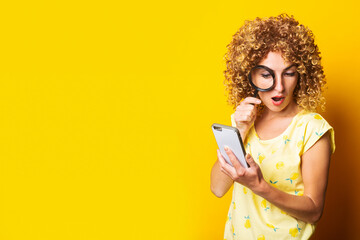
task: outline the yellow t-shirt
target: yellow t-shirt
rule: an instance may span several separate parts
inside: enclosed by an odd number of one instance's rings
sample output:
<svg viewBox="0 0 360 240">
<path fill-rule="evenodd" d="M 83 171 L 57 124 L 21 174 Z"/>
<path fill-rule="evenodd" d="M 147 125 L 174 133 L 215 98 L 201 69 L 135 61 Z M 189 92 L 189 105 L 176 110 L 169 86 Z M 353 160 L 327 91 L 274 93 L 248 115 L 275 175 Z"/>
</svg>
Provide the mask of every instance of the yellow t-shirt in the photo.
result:
<svg viewBox="0 0 360 240">
<path fill-rule="evenodd" d="M 304 191 L 304 186 L 301 173 L 301 156 L 305 152 L 324 134 L 329 130 L 331 134 L 331 143 L 332 153 L 335 149 L 334 134 L 334 130 L 322 116 L 316 113 L 309 112 L 302 110 L 293 118 L 290 124 L 282 134 L 272 139 L 266 140 L 260 140 L 252 126 L 244 143 L 246 152 L 251 154 L 255 161 L 260 167 L 265 180 L 275 187 L 287 193 L 295 195 L 302 195 Z M 315 229 L 315 225 L 301 221 L 289 215 L 269 202 L 265 199 L 255 194 L 249 189 L 240 184 L 235 181 L 233 191 L 232 202 L 231 202 L 225 227 L 224 239 L 228 240 L 233 239 L 249 240 L 254 239 L 280 240 L 281 239 L 308 239 L 313 233 Z M 234 116 L 231 115 L 232 126 L 235 126 Z"/>
</svg>

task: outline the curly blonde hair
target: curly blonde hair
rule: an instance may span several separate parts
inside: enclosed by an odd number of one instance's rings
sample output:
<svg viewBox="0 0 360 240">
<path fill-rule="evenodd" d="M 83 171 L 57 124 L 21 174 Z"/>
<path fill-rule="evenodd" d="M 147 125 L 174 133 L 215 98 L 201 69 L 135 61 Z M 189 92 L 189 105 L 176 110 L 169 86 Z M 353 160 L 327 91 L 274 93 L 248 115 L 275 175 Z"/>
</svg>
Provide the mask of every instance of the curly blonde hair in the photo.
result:
<svg viewBox="0 0 360 240">
<path fill-rule="evenodd" d="M 255 66 L 270 52 L 281 52 L 283 58 L 286 60 L 296 64 L 299 78 L 298 82 L 293 94 L 296 102 L 300 107 L 310 111 L 315 111 L 320 108 L 323 112 L 325 109 L 325 99 L 322 94 L 326 81 L 322 66 L 320 61 L 321 59 L 318 47 L 314 42 L 314 37 L 312 31 L 295 20 L 293 16 L 290 17 L 286 14 L 280 14 L 279 16 L 260 19 L 259 17 L 252 21 L 245 21 L 244 25 L 234 34 L 231 43 L 226 46 L 228 50 L 224 57 L 226 62 L 226 69 L 224 73 L 225 78 L 224 82 L 228 96 L 228 103 L 235 108 L 243 99 L 254 94 L 254 90 L 251 86 L 247 77 L 251 69 Z"/>
</svg>

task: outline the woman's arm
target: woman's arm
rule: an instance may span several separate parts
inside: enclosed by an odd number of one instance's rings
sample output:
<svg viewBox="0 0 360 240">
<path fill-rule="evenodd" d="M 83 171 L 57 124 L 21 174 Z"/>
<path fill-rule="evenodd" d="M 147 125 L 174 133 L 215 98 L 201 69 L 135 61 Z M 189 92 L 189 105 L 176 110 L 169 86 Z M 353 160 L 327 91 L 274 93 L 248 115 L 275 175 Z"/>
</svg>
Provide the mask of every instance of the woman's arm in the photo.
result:
<svg viewBox="0 0 360 240">
<path fill-rule="evenodd" d="M 247 97 L 238 105 L 234 114 L 234 120 L 239 131 L 242 139 L 245 139 L 248 131 L 256 118 L 257 112 L 257 108 L 254 106 L 261 103 L 261 100 L 253 97 Z M 211 173 L 211 190 L 217 197 L 221 197 L 226 194 L 226 193 L 230 188 L 233 183 L 233 181 L 229 175 L 224 171 L 220 168 L 222 168 L 219 162 L 219 158 L 221 154 L 220 154 L 218 150 L 218 159 L 213 166 Z"/>
<path fill-rule="evenodd" d="M 221 171 L 221 169 L 218 159 L 213 166 L 211 172 L 211 190 L 214 194 L 215 195 L 220 198 L 226 194 L 232 185 L 233 184 L 233 180 L 227 175 Z M 219 150 L 218 152 L 218 158 L 219 156 Z"/>
<path fill-rule="evenodd" d="M 234 167 L 226 163 L 224 159 L 220 157 L 219 162 L 225 173 L 231 177 L 234 180 L 249 188 L 256 194 L 262 197 L 294 217 L 303 221 L 311 223 L 316 223 L 320 218 L 322 214 L 325 198 L 331 153 L 330 134 L 328 131 L 324 136 L 319 139 L 310 149 L 303 154 L 302 159 L 302 176 L 304 184 L 304 192 L 303 196 L 291 195 L 273 187 L 264 180 L 259 166 L 254 161 L 252 157 L 248 154 L 246 158 L 251 168 L 245 169 L 240 165 L 231 151 L 227 153 L 229 156 Z"/>
</svg>

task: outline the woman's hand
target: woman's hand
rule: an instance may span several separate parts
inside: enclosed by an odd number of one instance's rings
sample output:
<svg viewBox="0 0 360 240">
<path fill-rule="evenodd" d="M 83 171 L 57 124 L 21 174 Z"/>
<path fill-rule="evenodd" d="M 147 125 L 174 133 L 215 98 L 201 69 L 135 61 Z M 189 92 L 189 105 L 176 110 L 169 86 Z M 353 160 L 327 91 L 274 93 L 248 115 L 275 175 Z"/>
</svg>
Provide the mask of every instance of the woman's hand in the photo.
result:
<svg viewBox="0 0 360 240">
<path fill-rule="evenodd" d="M 261 100 L 257 98 L 251 97 L 246 97 L 236 108 L 236 110 L 234 114 L 234 118 L 236 125 L 236 126 L 240 132 L 242 139 L 245 139 L 247 133 L 251 126 L 254 122 L 256 118 L 257 112 L 257 108 L 254 104 L 260 104 Z"/>
<path fill-rule="evenodd" d="M 244 157 L 249 165 L 249 168 L 244 168 L 233 153 L 229 148 L 225 147 L 225 150 L 230 159 L 233 166 L 227 163 L 218 150 L 218 158 L 220 165 L 221 171 L 228 175 L 232 179 L 237 182 L 249 188 L 255 193 L 259 192 L 262 184 L 265 183 L 261 170 L 257 163 L 255 162 L 250 154 L 248 154 Z"/>
<path fill-rule="evenodd" d="M 246 155 L 246 160 L 250 166 L 249 168 L 242 167 L 234 154 L 229 150 L 225 149 L 234 167 L 227 163 L 218 150 L 218 161 L 220 165 L 220 170 L 237 182 L 251 189 L 254 193 L 268 201 L 297 219 L 313 224 L 317 222 L 320 218 L 323 210 L 327 183 L 331 152 L 331 144 L 330 133 L 327 132 L 308 150 L 302 156 L 302 176 L 304 184 L 304 191 L 303 195 L 296 195 L 284 192 L 268 183 L 264 179 L 260 168 L 249 154 Z"/>
</svg>

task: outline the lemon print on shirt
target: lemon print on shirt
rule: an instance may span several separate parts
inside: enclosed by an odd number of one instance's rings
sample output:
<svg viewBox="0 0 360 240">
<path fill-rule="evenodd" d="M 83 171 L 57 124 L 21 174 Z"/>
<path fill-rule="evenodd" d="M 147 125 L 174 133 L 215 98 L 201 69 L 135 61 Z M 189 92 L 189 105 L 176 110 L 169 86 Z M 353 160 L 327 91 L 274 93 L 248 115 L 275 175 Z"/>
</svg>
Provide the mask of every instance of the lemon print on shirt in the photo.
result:
<svg viewBox="0 0 360 240">
<path fill-rule="evenodd" d="M 259 153 L 258 156 L 259 163 L 262 164 L 262 163 L 265 158 L 265 156 L 263 154 Z"/>
<path fill-rule="evenodd" d="M 265 236 L 261 234 L 261 235 L 258 236 L 257 240 L 265 240 Z"/>
<path fill-rule="evenodd" d="M 245 147 L 246 152 L 249 152 L 250 144 L 251 143 L 247 143 Z"/>
<path fill-rule="evenodd" d="M 287 135 L 284 135 L 283 138 L 285 144 L 287 144 L 290 140 Z"/>
<path fill-rule="evenodd" d="M 271 228 L 276 232 L 276 230 L 280 229 L 276 227 L 271 224 L 267 223 L 266 225 Z"/>
<path fill-rule="evenodd" d="M 247 188 L 245 187 L 243 187 L 243 190 L 244 194 L 247 194 Z"/>
<path fill-rule="evenodd" d="M 315 132 L 316 135 L 320 137 L 324 134 L 324 132 L 320 132 L 319 134 L 319 132 Z"/>
<path fill-rule="evenodd" d="M 266 201 L 264 198 L 261 202 L 261 205 L 264 209 L 266 211 L 271 208 L 267 207 Z"/>
<path fill-rule="evenodd" d="M 278 182 L 279 181 L 274 181 L 270 180 L 269 181 L 272 185 L 273 187 L 277 188 L 276 182 L 277 184 Z"/>
<path fill-rule="evenodd" d="M 281 169 L 284 167 L 284 163 L 281 161 L 276 164 L 276 169 L 280 170 Z"/>
<path fill-rule="evenodd" d="M 302 196 L 303 196 L 303 191 L 301 190 L 297 190 L 299 191 L 295 190 L 295 195 Z"/>
<path fill-rule="evenodd" d="M 249 152 L 250 144 L 251 143 L 247 143 L 245 146 L 245 151 L 248 152 Z"/>
<path fill-rule="evenodd" d="M 304 141 L 304 136 L 302 136 L 302 140 L 298 141 L 297 146 L 297 147 L 302 148 L 304 144 L 304 143 L 303 139 Z"/>
<path fill-rule="evenodd" d="M 315 119 L 320 120 L 323 118 L 318 114 L 315 114 L 314 117 Z"/>
<path fill-rule="evenodd" d="M 254 202 L 256 200 L 256 196 L 258 196 L 252 192 L 251 191 L 252 194 L 252 198 Z"/>
<path fill-rule="evenodd" d="M 275 181 L 269 180 L 271 184 L 275 184 L 279 181 Z"/>
<path fill-rule="evenodd" d="M 246 227 L 244 228 L 250 228 L 251 226 L 250 221 L 250 217 L 248 216 L 244 218 L 246 219 L 244 226 Z"/>
<path fill-rule="evenodd" d="M 299 232 L 300 234 L 301 228 L 300 229 L 297 224 L 297 227 L 298 228 L 293 228 L 289 229 L 289 233 L 292 237 L 296 237 L 298 234 Z"/>
<path fill-rule="evenodd" d="M 296 173 L 292 173 L 289 179 L 288 177 L 286 180 L 289 180 L 292 185 L 293 180 L 296 180 L 298 178 L 299 174 L 300 173 L 298 173 L 294 172 Z"/>
</svg>

